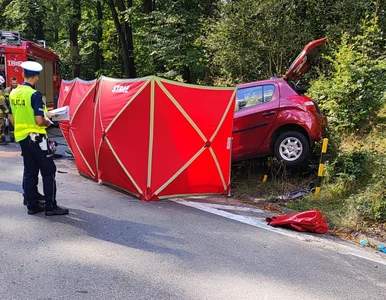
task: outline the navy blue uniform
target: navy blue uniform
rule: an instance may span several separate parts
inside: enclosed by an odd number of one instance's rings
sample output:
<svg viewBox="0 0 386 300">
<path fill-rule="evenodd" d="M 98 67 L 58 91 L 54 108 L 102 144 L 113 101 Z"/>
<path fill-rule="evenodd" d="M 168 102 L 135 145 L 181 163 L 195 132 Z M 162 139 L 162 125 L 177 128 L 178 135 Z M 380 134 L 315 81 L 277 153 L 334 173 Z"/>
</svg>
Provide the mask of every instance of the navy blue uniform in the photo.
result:
<svg viewBox="0 0 386 300">
<path fill-rule="evenodd" d="M 26 138 L 19 142 L 21 147 L 24 164 L 23 187 L 28 209 L 29 208 L 33 208 L 38 205 L 37 192 L 39 170 L 43 180 L 43 187 L 45 199 L 46 200 L 45 209 L 48 210 L 52 209 L 57 206 L 56 199 L 56 182 L 55 178 L 56 168 L 55 164 L 53 160 L 53 155 L 47 150 L 45 151 L 40 148 L 39 143 L 32 141 L 30 135 Z M 44 117 L 44 105 L 41 93 L 37 91 L 31 95 L 31 105 L 34 111 L 34 115 Z M 33 86 L 27 83 L 23 83 L 23 85 Z"/>
</svg>

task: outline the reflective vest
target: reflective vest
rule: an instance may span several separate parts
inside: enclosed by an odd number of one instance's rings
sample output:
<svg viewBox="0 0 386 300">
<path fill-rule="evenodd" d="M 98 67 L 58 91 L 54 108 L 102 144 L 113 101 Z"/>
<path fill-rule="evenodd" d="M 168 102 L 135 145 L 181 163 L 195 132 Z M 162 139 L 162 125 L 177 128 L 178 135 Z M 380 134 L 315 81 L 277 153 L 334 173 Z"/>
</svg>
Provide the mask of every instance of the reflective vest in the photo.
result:
<svg viewBox="0 0 386 300">
<path fill-rule="evenodd" d="M 15 129 L 14 132 L 15 141 L 17 142 L 23 140 L 31 133 L 37 133 L 46 135 L 46 131 L 45 126 L 40 126 L 36 123 L 34 111 L 31 105 L 31 98 L 32 94 L 36 92 L 33 88 L 27 85 L 20 85 L 15 89 L 11 91 L 10 98 L 10 106 L 11 106 Z"/>
</svg>

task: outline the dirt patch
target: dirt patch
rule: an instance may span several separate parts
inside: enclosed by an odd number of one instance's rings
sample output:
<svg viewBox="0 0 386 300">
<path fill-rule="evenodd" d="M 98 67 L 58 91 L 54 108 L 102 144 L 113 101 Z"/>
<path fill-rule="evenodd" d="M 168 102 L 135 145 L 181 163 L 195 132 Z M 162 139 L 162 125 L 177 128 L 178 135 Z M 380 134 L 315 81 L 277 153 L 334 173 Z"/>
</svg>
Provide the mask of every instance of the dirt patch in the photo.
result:
<svg viewBox="0 0 386 300">
<path fill-rule="evenodd" d="M 17 157 L 21 156 L 21 153 L 19 152 L 14 152 L 4 151 L 0 151 L 0 157 L 7 158 Z"/>
</svg>

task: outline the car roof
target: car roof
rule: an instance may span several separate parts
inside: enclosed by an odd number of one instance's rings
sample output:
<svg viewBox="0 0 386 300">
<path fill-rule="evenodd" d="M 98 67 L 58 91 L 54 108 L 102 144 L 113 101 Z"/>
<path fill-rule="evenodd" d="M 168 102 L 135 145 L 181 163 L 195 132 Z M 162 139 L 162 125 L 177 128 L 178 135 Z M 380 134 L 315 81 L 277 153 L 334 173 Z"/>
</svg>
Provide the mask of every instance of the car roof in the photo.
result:
<svg viewBox="0 0 386 300">
<path fill-rule="evenodd" d="M 246 83 L 241 84 L 237 85 L 237 87 L 238 89 L 245 88 L 252 86 L 260 85 L 275 84 L 280 84 L 285 83 L 285 80 L 282 78 L 273 78 L 275 79 L 270 79 L 257 81 Z"/>
</svg>

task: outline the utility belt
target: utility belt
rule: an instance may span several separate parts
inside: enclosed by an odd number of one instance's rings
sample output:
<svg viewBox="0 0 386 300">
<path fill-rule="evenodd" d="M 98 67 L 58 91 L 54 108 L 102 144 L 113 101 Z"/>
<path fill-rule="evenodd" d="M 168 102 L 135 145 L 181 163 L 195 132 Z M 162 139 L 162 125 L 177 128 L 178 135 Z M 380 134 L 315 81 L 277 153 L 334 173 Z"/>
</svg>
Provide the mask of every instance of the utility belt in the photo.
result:
<svg viewBox="0 0 386 300">
<path fill-rule="evenodd" d="M 42 151 L 48 151 L 47 157 L 52 157 L 56 151 L 57 142 L 47 139 L 46 135 L 44 134 L 34 133 L 30 133 L 29 136 L 31 141 L 35 143 L 38 143 Z"/>
<path fill-rule="evenodd" d="M 37 142 L 40 143 L 44 140 L 42 139 L 46 139 L 46 135 L 45 134 L 35 133 L 29 133 L 30 140 L 33 142 Z"/>
</svg>

